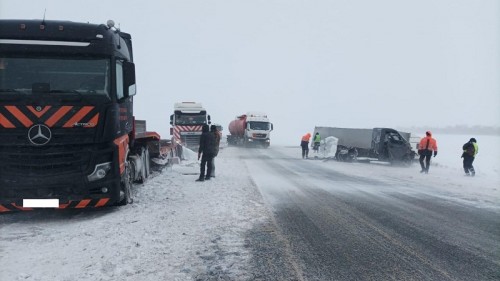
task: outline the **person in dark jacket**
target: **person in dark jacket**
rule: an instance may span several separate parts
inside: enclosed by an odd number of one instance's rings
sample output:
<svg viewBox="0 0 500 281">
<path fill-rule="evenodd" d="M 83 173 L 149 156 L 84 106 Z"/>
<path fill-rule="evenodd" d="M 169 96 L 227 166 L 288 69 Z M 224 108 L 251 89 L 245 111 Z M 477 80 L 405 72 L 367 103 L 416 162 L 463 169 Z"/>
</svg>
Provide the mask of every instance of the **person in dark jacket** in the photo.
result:
<svg viewBox="0 0 500 281">
<path fill-rule="evenodd" d="M 478 146 L 475 138 L 471 138 L 468 142 L 463 145 L 463 152 L 462 156 L 463 160 L 463 166 L 466 176 L 475 176 L 475 170 L 472 164 L 478 152 Z"/>
<path fill-rule="evenodd" d="M 215 125 L 211 125 L 210 128 L 211 133 L 213 133 L 215 137 L 215 153 L 213 158 L 212 159 L 212 166 L 211 177 L 215 177 L 215 157 L 217 157 L 219 151 L 220 141 L 222 136 L 221 132 L 217 130 L 217 126 Z"/>
<path fill-rule="evenodd" d="M 198 153 L 198 159 L 199 161 L 201 156 L 200 172 L 200 176 L 196 181 L 210 180 L 212 168 L 212 161 L 215 154 L 215 135 L 209 131 L 209 125 L 205 124 L 202 128 L 202 134 L 200 138 L 200 141 Z M 206 175 L 205 172 L 205 166 L 207 166 Z"/>
</svg>

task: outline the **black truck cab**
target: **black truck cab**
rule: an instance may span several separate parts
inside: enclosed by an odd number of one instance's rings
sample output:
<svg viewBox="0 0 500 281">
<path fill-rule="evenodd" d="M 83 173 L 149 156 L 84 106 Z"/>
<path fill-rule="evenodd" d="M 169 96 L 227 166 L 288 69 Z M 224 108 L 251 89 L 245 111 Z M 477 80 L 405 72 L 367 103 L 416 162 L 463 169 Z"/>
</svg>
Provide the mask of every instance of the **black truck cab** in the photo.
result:
<svg viewBox="0 0 500 281">
<path fill-rule="evenodd" d="M 116 29 L 111 21 L 106 24 L 77 23 L 65 21 L 25 20 L 0 20 L 0 212 L 23 209 L 23 199 L 58 199 L 60 208 L 72 207 L 76 208 L 95 207 L 119 203 L 126 204 L 129 184 L 126 158 L 133 140 L 134 121 L 133 112 L 133 97 L 136 92 L 131 36 Z"/>
</svg>

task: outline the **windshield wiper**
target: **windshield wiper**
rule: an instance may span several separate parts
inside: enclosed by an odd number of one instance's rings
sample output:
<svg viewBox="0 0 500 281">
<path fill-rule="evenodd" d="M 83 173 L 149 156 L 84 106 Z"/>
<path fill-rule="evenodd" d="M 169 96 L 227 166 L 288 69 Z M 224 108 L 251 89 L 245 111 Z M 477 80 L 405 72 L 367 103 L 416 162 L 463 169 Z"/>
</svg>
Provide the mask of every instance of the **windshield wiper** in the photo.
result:
<svg viewBox="0 0 500 281">
<path fill-rule="evenodd" d="M 49 94 L 65 94 L 61 96 L 61 100 L 63 101 L 67 101 L 82 100 L 83 96 L 82 95 L 79 91 L 75 90 L 50 90 Z M 70 95 L 65 95 L 68 94 Z"/>
</svg>

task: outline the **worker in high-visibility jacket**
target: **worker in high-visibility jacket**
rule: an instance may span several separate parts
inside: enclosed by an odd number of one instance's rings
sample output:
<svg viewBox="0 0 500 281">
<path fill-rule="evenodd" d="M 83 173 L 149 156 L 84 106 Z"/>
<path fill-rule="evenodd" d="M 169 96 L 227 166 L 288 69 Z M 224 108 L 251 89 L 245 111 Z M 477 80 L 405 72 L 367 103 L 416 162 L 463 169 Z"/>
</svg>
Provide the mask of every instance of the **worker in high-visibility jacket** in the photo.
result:
<svg viewBox="0 0 500 281">
<path fill-rule="evenodd" d="M 316 132 L 316 133 L 313 138 L 313 151 L 317 153 L 318 152 L 321 140 L 321 136 L 320 136 L 319 132 Z"/>
<path fill-rule="evenodd" d="M 418 153 L 420 156 L 419 161 L 421 166 L 421 170 L 420 173 L 426 173 L 426 175 L 429 171 L 430 161 L 433 153 L 435 158 L 437 154 L 437 144 L 436 140 L 432 137 L 432 133 L 428 130 L 425 137 L 421 139 L 419 145 L 418 149 Z M 424 163 L 424 158 L 425 160 L 425 166 Z"/>
<path fill-rule="evenodd" d="M 309 147 L 308 149 L 310 139 L 312 134 L 308 133 L 303 136 L 302 137 L 301 141 L 302 153 L 302 158 L 308 158 L 308 157 Z"/>
<path fill-rule="evenodd" d="M 478 152 L 478 146 L 477 142 L 475 138 L 471 138 L 467 143 L 463 145 L 463 152 L 462 156 L 463 160 L 463 166 L 466 176 L 475 176 L 475 170 L 472 164 Z"/>
</svg>

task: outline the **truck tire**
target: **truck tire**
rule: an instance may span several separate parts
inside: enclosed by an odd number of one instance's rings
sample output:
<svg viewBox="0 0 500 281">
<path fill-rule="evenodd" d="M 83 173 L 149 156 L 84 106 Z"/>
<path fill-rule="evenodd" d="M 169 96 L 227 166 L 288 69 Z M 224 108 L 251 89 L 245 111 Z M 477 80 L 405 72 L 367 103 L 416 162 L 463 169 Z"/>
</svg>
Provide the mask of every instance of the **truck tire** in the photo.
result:
<svg viewBox="0 0 500 281">
<path fill-rule="evenodd" d="M 120 184 L 120 201 L 116 204 L 120 206 L 121 206 L 133 203 L 132 194 L 131 196 L 131 191 L 133 179 L 132 166 L 130 161 L 127 161 L 123 178 Z"/>
</svg>

